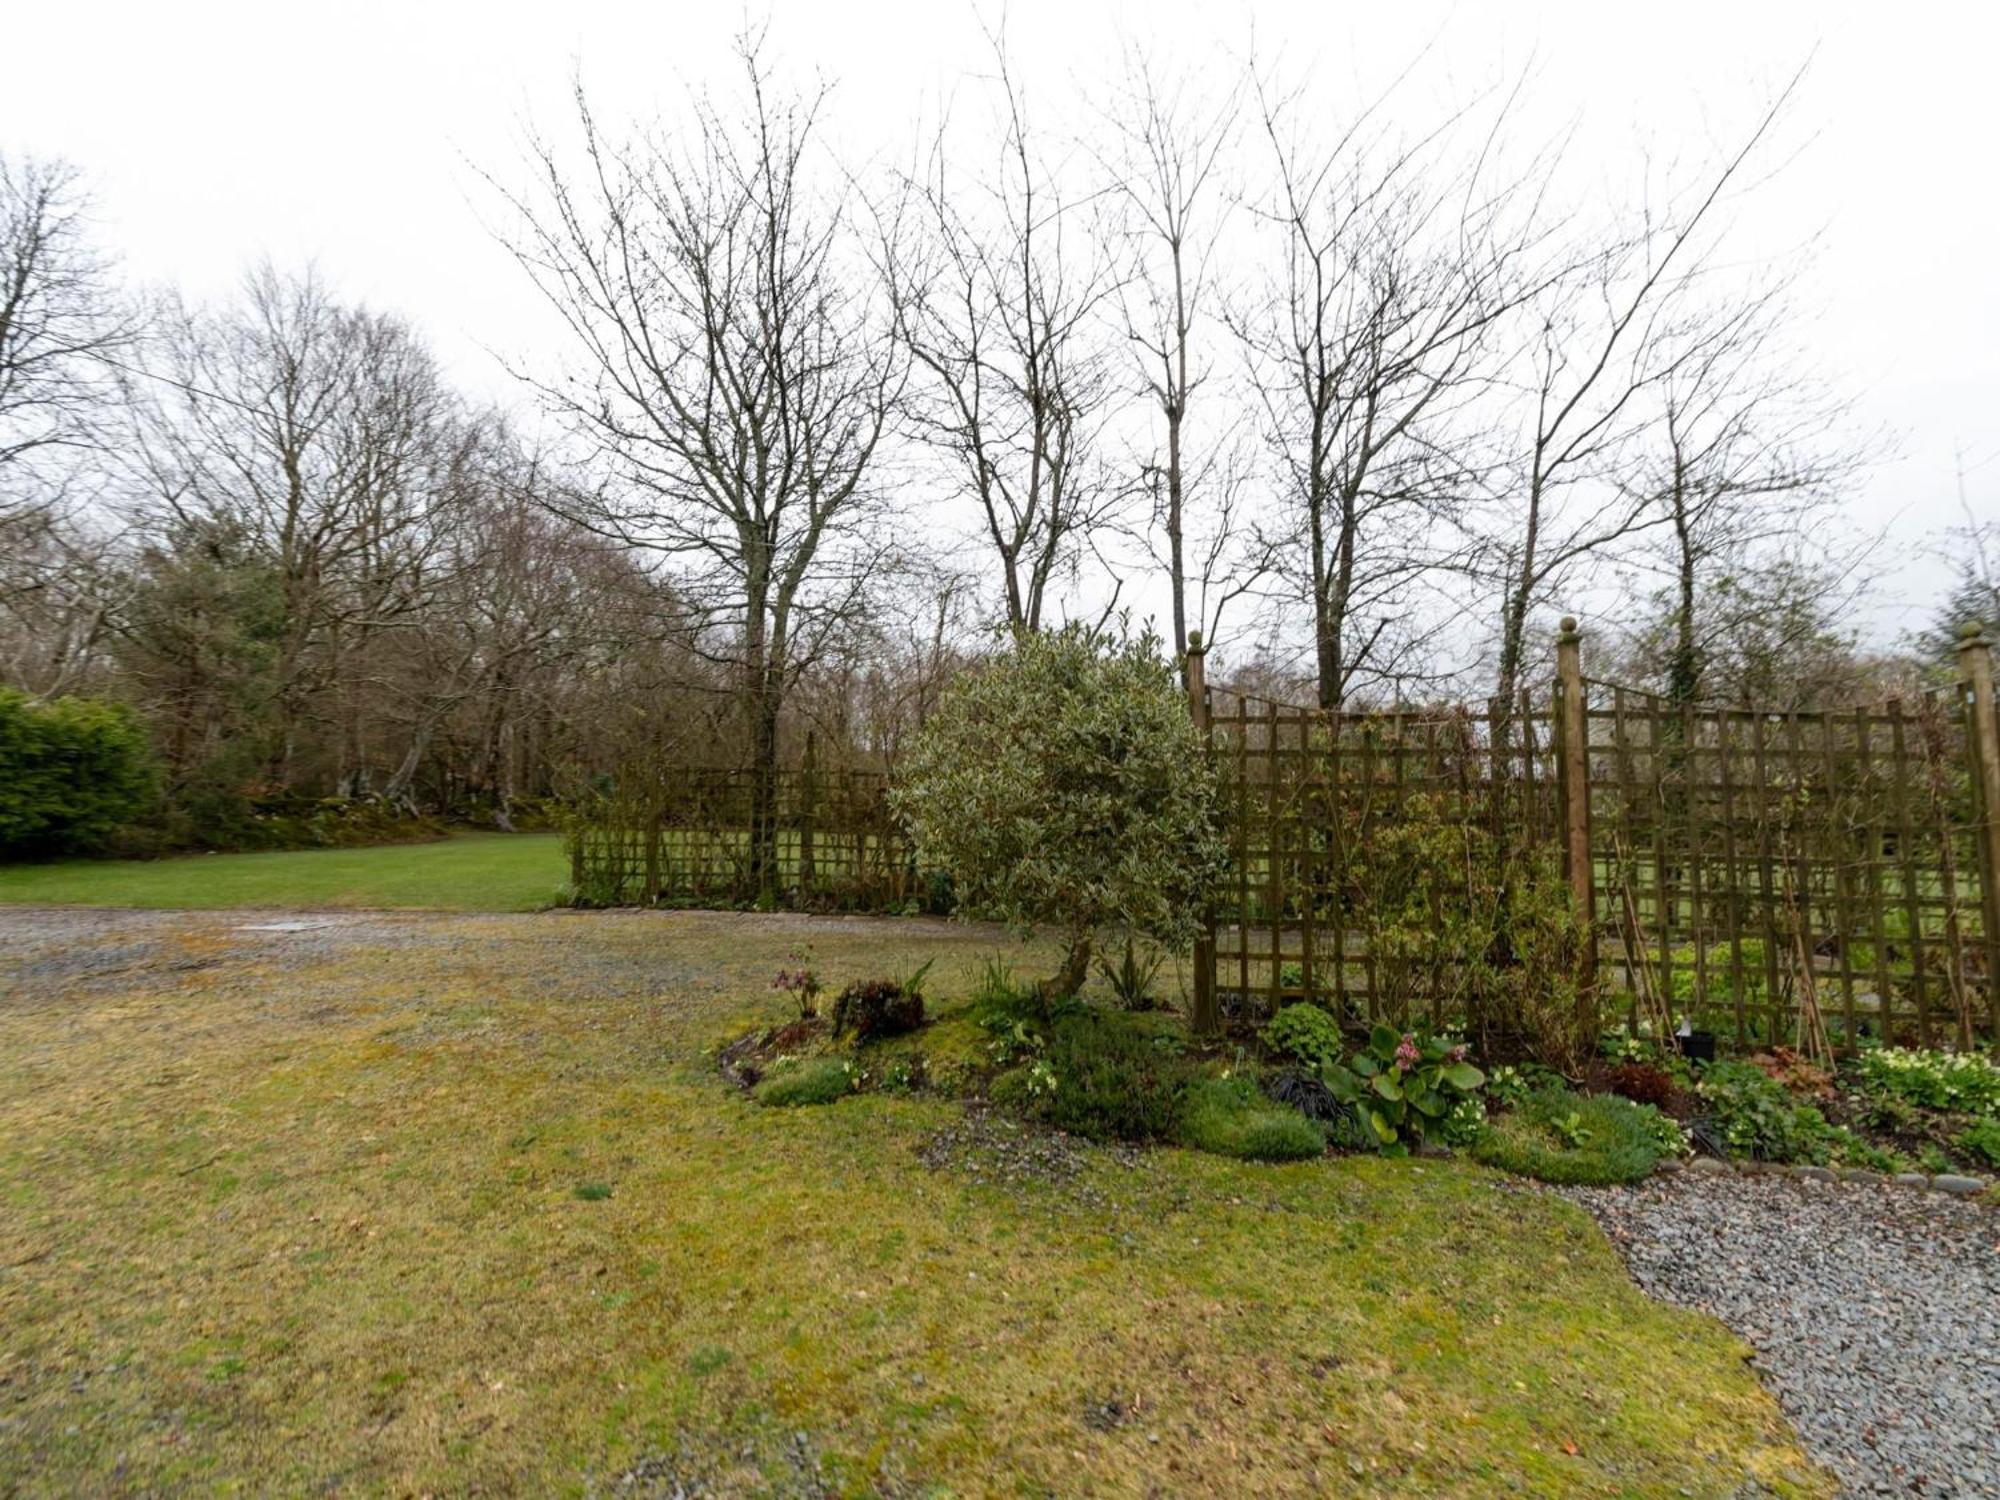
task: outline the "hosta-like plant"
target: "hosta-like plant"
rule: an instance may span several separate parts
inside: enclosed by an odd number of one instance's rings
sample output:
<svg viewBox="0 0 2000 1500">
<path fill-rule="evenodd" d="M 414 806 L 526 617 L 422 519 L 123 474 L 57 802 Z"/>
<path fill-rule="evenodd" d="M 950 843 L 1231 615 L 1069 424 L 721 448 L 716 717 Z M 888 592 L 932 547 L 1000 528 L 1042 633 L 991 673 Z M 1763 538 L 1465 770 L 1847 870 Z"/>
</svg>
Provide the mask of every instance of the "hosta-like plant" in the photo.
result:
<svg viewBox="0 0 2000 1500">
<path fill-rule="evenodd" d="M 1486 1076 L 1467 1060 L 1468 1047 L 1455 1039 L 1416 1032 L 1399 1033 L 1387 1025 L 1377 1025 L 1365 1046 L 1344 1064 L 1331 1064 L 1321 1071 L 1329 1091 L 1353 1108 L 1384 1154 L 1399 1155 L 1428 1139 L 1448 1137 L 1461 1105 L 1483 1086 Z"/>
</svg>

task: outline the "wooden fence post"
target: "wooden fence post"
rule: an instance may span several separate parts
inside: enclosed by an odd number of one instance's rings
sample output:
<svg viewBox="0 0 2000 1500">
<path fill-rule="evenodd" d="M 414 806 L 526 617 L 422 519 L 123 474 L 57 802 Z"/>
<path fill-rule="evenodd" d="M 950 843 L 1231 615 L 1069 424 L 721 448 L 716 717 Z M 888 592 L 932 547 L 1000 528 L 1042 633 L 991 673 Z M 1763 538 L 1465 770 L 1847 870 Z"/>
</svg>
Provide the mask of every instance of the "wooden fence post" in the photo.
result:
<svg viewBox="0 0 2000 1500">
<path fill-rule="evenodd" d="M 1584 943 L 1579 980 L 1579 1005 L 1595 1025 L 1598 977 L 1590 805 L 1587 703 L 1581 668 L 1580 635 L 1574 617 L 1562 618 L 1557 645 L 1556 705 L 1559 718 L 1557 744 L 1563 811 L 1565 872 L 1569 881 L 1574 908 L 1584 919 Z"/>
<path fill-rule="evenodd" d="M 1220 1028 L 1216 994 L 1216 960 L 1212 910 L 1204 897 L 1194 948 L 1194 989 L 1191 1027 L 1198 1034 L 1211 1034 Z M 1210 725 L 1204 666 L 1205 648 L 1201 632 L 1190 632 L 1183 667 L 1191 718 L 1201 744 L 1201 751 L 1205 758 L 1210 751 Z"/>
<path fill-rule="evenodd" d="M 810 895 L 816 876 L 815 845 L 816 819 L 819 788 L 815 730 L 807 730 L 799 782 L 800 794 L 798 846 L 798 887 L 803 897 Z"/>
<path fill-rule="evenodd" d="M 1973 787 L 1981 890 L 1989 1020 L 1995 1050 L 2000 1052 L 2000 717 L 1997 713 L 1991 648 L 1978 623 L 1968 622 L 1961 627 L 1958 648 L 1968 718 L 1966 738 Z"/>
</svg>

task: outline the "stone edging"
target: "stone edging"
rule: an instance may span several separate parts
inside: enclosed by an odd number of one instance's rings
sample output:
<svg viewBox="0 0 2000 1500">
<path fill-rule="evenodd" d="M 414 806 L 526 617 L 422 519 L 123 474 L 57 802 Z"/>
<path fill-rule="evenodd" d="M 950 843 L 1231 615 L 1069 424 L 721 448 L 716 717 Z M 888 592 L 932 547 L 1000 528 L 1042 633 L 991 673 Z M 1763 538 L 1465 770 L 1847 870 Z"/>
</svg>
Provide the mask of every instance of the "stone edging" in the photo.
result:
<svg viewBox="0 0 2000 1500">
<path fill-rule="evenodd" d="M 1688 1160 L 1664 1159 L 1655 1166 L 1655 1175 L 1687 1172 L 1709 1175 L 1760 1175 L 1783 1176 L 1822 1182 L 1841 1182 L 1871 1185 L 1891 1185 L 1936 1191 L 1964 1197 L 1983 1195 L 1991 1184 L 1984 1178 L 1953 1174 L 1929 1175 L 1917 1172 L 1889 1175 L 1869 1170 L 1788 1164 L 1753 1160 L 1738 1161 L 1704 1156 Z"/>
</svg>

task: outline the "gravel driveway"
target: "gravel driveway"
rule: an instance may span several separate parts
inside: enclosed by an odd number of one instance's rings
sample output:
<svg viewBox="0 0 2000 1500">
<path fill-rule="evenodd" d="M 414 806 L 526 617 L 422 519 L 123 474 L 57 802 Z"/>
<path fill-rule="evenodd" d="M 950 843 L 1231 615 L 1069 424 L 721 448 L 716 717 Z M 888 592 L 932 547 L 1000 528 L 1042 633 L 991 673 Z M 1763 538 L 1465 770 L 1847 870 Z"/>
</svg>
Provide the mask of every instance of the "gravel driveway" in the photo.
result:
<svg viewBox="0 0 2000 1500">
<path fill-rule="evenodd" d="M 1939 1193 L 1769 1177 L 1718 1177 L 1683 1173 L 1628 1188 L 1566 1191 L 1597 1218 L 1643 1288 L 1664 1301 L 1712 1313 L 1756 1347 L 1756 1366 L 1816 1458 L 1837 1474 L 1853 1495 L 2000 1496 L 2000 1212 Z"/>
</svg>

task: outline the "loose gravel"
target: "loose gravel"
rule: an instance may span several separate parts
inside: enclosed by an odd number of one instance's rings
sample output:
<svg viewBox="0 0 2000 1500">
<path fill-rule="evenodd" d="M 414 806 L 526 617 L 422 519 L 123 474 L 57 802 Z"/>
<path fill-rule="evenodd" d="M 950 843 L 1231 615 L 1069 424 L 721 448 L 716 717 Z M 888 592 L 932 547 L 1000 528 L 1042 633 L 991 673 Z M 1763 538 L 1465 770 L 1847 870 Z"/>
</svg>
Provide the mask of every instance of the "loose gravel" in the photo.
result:
<svg viewBox="0 0 2000 1500">
<path fill-rule="evenodd" d="M 2000 1213 L 1979 1202 L 1898 1188 L 1769 1177 L 1682 1174 L 1623 1188 L 1562 1190 L 1593 1213 L 1645 1291 L 1667 1302 L 1711 1313 L 1754 1346 L 1756 1367 L 1798 1430 L 1805 1448 L 1855 1495 L 2000 1497 Z"/>
</svg>

